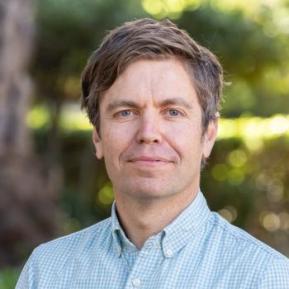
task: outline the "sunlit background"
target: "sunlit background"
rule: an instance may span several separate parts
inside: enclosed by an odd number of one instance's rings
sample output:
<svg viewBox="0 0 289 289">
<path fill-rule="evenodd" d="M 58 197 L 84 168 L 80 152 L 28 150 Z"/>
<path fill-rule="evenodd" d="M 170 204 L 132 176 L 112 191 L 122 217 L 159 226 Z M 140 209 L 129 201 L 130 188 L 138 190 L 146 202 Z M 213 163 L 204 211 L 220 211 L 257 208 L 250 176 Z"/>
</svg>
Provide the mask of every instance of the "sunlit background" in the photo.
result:
<svg viewBox="0 0 289 289">
<path fill-rule="evenodd" d="M 224 67 L 225 77 L 224 101 L 222 106 L 219 136 L 212 155 L 202 175 L 202 189 L 212 209 L 218 212 L 230 222 L 244 229 L 289 257 L 289 5 L 289 0 L 262 0 L 249 1 L 227 0 L 128 0 L 124 1 L 102 0 L 37 0 L 28 8 L 30 17 L 23 20 L 25 29 L 15 30 L 15 34 L 27 35 L 27 55 L 22 56 L 30 62 L 16 65 L 15 71 L 4 66 L 5 62 L 15 66 L 15 58 L 20 58 L 24 45 L 15 43 L 2 32 L 0 36 L 0 70 L 0 95 L 0 289 L 14 288 L 21 266 L 36 245 L 59 236 L 78 230 L 109 216 L 113 197 L 111 185 L 106 175 L 103 162 L 96 161 L 91 140 L 91 127 L 85 114 L 80 109 L 80 75 L 90 53 L 96 48 L 107 31 L 124 22 L 142 17 L 171 18 L 199 42 L 212 50 L 219 58 Z M 1 89 L 12 79 L 18 66 L 21 75 L 26 71 L 30 77 L 29 88 L 22 91 L 22 84 L 16 91 Z M 11 4 L 17 12 L 10 17 L 22 16 L 24 1 L 18 0 L 0 1 L 0 12 Z M 9 143 L 3 132 L 10 120 Z M 0 25 L 4 24 L 6 12 L 0 14 Z M 8 99 L 8 93 L 18 97 Z M 28 25 L 32 32 L 26 34 Z"/>
</svg>

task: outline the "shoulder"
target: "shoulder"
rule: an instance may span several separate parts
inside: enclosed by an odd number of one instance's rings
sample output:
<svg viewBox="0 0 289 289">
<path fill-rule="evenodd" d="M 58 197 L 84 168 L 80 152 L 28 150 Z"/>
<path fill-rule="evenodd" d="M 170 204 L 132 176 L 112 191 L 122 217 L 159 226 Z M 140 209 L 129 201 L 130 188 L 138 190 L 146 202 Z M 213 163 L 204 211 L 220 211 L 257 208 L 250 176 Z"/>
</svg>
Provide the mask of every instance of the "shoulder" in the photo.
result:
<svg viewBox="0 0 289 289">
<path fill-rule="evenodd" d="M 55 265 L 58 261 L 59 263 L 64 264 L 66 260 L 80 256 L 91 249 L 92 247 L 95 249 L 99 248 L 101 245 L 106 243 L 105 240 L 110 237 L 110 218 L 109 218 L 102 221 L 84 229 L 65 236 L 61 237 L 40 245 L 33 252 L 31 258 L 32 259 L 38 262 L 47 263 L 52 261 Z"/>
<path fill-rule="evenodd" d="M 87 260 L 89 257 L 103 254 L 110 244 L 107 240 L 111 236 L 110 232 L 111 228 L 110 218 L 107 219 L 85 229 L 51 241 L 37 247 L 30 256 L 23 269 L 20 276 L 16 287 L 17 289 L 28 288 L 56 288 L 57 282 L 62 282 L 63 278 L 69 281 L 72 277 L 73 268 L 80 262 Z"/>
<path fill-rule="evenodd" d="M 256 288 L 261 289 L 269 289 L 273 288 L 284 289 L 288 289 L 289 287 L 289 264 L 288 259 L 286 260 L 283 258 L 275 258 L 268 263 L 259 281 L 258 287 Z"/>
<path fill-rule="evenodd" d="M 213 213 L 209 221 L 212 226 L 212 233 L 223 237 L 224 245 L 230 245 L 234 247 L 236 246 L 241 249 L 247 251 L 257 252 L 261 255 L 263 255 L 269 258 L 278 259 L 282 259 L 288 261 L 289 259 L 277 251 L 251 235 L 242 229 L 238 227 L 231 224 L 217 213 Z"/>
<path fill-rule="evenodd" d="M 209 222 L 210 238 L 216 241 L 217 250 L 222 251 L 224 256 L 223 261 L 228 259 L 231 265 L 233 264 L 237 265 L 239 273 L 244 272 L 250 272 L 255 275 L 259 288 L 289 288 L 289 259 L 274 249 L 254 237 L 243 230 L 231 224 L 219 215 L 216 213 L 212 213 Z M 282 282 L 279 284 L 286 284 L 286 286 L 273 287 L 267 286 L 271 282 Z M 260 285 L 266 283 L 266 286 Z"/>
</svg>

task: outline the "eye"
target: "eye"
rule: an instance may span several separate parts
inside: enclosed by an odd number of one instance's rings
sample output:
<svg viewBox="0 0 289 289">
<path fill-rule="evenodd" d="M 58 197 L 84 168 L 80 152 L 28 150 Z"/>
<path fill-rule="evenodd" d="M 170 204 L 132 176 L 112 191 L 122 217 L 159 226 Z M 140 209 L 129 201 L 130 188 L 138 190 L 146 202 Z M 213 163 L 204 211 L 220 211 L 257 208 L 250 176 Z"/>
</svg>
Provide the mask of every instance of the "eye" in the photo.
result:
<svg viewBox="0 0 289 289">
<path fill-rule="evenodd" d="M 170 117 L 174 117 L 183 116 L 184 114 L 183 112 L 178 109 L 172 108 L 167 109 L 165 110 L 165 114 Z"/>
<path fill-rule="evenodd" d="M 127 117 L 131 115 L 133 113 L 129 110 L 122 110 L 124 111 L 120 111 L 119 114 L 118 112 L 119 116 L 123 117 Z"/>
<path fill-rule="evenodd" d="M 136 112 L 131 109 L 125 109 L 117 112 L 113 115 L 115 119 L 116 118 L 125 119 L 134 117 L 136 114 Z"/>
<path fill-rule="evenodd" d="M 168 112 L 170 116 L 178 116 L 180 113 L 178 110 L 174 109 L 170 109 Z"/>
</svg>

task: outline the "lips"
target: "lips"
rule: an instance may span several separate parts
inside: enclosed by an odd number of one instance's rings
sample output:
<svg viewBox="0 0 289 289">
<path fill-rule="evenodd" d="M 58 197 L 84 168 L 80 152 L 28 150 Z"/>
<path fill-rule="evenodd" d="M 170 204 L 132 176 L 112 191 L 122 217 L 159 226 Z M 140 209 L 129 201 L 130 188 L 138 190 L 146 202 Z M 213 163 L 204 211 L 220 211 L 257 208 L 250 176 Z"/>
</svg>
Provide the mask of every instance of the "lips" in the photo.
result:
<svg viewBox="0 0 289 289">
<path fill-rule="evenodd" d="M 168 159 L 163 157 L 157 156 L 138 156 L 136 157 L 131 158 L 127 161 L 130 163 L 142 166 L 156 166 L 165 165 L 173 162 Z"/>
<path fill-rule="evenodd" d="M 158 156 L 139 156 L 131 158 L 127 161 L 132 162 L 149 163 L 167 163 L 171 162 L 171 161 L 165 158 Z"/>
</svg>

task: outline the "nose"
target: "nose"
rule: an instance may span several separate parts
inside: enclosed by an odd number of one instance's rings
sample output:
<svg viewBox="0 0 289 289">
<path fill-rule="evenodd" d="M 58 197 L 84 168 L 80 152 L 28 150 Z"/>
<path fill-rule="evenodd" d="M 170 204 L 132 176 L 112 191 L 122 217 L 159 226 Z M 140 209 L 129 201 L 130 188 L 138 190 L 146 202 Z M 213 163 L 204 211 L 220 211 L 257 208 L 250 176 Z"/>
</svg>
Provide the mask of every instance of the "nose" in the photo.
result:
<svg viewBox="0 0 289 289">
<path fill-rule="evenodd" d="M 137 142 L 141 144 L 145 144 L 160 143 L 162 139 L 162 135 L 160 130 L 160 126 L 158 117 L 152 112 L 147 112 L 142 115 L 142 116 L 139 120 L 139 125 L 136 137 Z"/>
</svg>

